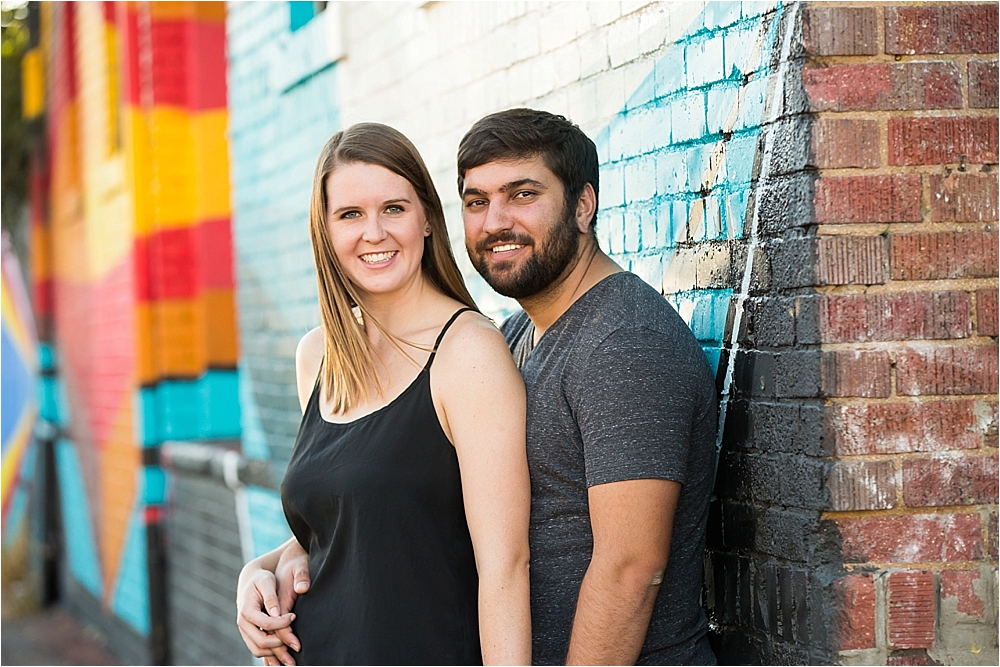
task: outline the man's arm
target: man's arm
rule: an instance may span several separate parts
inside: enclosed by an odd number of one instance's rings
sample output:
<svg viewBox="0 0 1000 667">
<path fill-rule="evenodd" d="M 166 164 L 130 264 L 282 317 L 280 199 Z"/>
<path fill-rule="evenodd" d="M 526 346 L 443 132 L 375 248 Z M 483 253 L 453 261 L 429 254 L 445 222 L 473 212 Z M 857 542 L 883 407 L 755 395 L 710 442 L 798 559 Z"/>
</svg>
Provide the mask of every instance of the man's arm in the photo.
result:
<svg viewBox="0 0 1000 667">
<path fill-rule="evenodd" d="M 634 664 L 643 645 L 654 604 L 668 560 L 674 516 L 681 488 L 681 483 L 659 479 L 636 479 L 592 486 L 588 491 L 594 541 L 593 556 L 581 586 L 567 657 L 567 664 Z"/>
</svg>

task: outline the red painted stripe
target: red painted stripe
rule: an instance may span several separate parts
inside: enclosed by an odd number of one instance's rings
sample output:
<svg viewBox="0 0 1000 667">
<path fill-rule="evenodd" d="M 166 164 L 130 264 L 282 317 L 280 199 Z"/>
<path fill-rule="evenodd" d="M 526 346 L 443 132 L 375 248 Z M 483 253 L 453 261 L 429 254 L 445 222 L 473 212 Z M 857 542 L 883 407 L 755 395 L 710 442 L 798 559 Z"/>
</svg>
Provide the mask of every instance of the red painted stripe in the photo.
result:
<svg viewBox="0 0 1000 667">
<path fill-rule="evenodd" d="M 223 218 L 208 221 L 191 227 L 162 230 L 147 237 L 135 239 L 135 298 L 140 301 L 181 298 L 193 298 L 205 289 L 233 289 L 233 257 L 230 218 Z"/>
<path fill-rule="evenodd" d="M 188 61 L 191 55 L 191 32 L 189 28 L 190 21 L 153 21 L 151 26 L 153 97 L 155 105 L 186 106 L 188 98 L 187 79 Z"/>
<path fill-rule="evenodd" d="M 151 296 L 149 263 L 149 248 L 148 237 L 140 237 L 136 236 L 134 240 L 133 273 L 134 278 L 133 287 L 135 299 L 138 301 L 151 301 Z"/>
<path fill-rule="evenodd" d="M 192 34 L 192 56 L 189 61 L 189 70 L 190 92 L 188 100 L 188 107 L 193 110 L 227 108 L 227 86 L 226 75 L 227 65 L 225 49 L 226 41 L 225 23 L 217 22 L 193 21 L 190 27 Z"/>
<path fill-rule="evenodd" d="M 46 316 L 51 314 L 53 305 L 52 290 L 52 283 L 51 279 L 35 280 L 33 287 L 33 306 L 36 317 Z"/>
<path fill-rule="evenodd" d="M 126 104 L 136 107 L 141 105 L 141 76 L 139 50 L 138 17 L 133 3 L 113 3 L 119 6 L 117 14 L 117 28 L 121 39 L 122 97 Z"/>
<path fill-rule="evenodd" d="M 148 240 L 149 294 L 151 300 L 194 297 L 199 291 L 198 278 L 198 269 L 197 226 L 163 230 L 152 235 Z"/>
<path fill-rule="evenodd" d="M 230 218 L 205 221 L 198 226 L 201 244 L 200 271 L 200 283 L 204 289 L 233 289 L 234 285 L 233 272 L 233 253 Z"/>
<path fill-rule="evenodd" d="M 163 505 L 148 505 L 144 507 L 144 519 L 145 525 L 154 525 L 162 523 L 165 519 L 165 513 Z"/>
</svg>

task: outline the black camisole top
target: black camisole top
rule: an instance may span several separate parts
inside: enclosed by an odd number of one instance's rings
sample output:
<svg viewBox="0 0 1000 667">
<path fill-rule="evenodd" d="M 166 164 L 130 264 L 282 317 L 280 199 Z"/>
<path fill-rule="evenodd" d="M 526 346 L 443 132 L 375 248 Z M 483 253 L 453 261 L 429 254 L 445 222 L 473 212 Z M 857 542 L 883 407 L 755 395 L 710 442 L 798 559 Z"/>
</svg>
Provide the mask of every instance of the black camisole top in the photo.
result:
<svg viewBox="0 0 1000 667">
<path fill-rule="evenodd" d="M 430 369 L 443 336 L 464 308 L 456 312 L 442 329 L 426 364 L 412 383 L 392 402 L 349 423 L 331 423 L 321 417 L 319 406 L 319 381 L 309 399 L 281 488 L 284 513 L 297 540 L 309 553 L 311 590 L 297 598 L 292 628 L 301 642 L 301 652 L 293 654 L 299 665 L 330 664 L 482 664 L 478 627 L 478 575 L 464 508 L 458 459 L 439 422 L 431 396 Z"/>
</svg>

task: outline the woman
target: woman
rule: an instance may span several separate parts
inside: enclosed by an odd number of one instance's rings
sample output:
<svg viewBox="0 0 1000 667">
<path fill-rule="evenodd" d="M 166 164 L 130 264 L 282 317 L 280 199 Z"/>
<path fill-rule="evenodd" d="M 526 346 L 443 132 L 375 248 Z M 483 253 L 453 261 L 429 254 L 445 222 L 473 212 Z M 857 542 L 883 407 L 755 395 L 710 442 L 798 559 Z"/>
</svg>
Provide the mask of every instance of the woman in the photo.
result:
<svg viewBox="0 0 1000 667">
<path fill-rule="evenodd" d="M 269 664 L 460 664 L 529 664 L 530 626 L 527 564 L 530 491 L 524 445 L 525 394 L 522 382 L 499 331 L 476 310 L 452 256 L 440 200 L 425 165 L 413 145 L 393 128 L 366 122 L 334 135 L 321 152 L 314 178 L 309 227 L 317 270 L 322 326 L 305 334 L 296 351 L 297 385 L 304 416 L 282 486 L 282 502 L 294 537 L 281 547 L 245 565 L 240 577 L 238 626 L 250 650 Z M 306 549 L 312 581 L 309 592 L 297 597 L 294 614 L 260 610 L 274 588 L 274 572 L 283 554 Z M 297 649 L 291 658 L 282 637 Z"/>
</svg>

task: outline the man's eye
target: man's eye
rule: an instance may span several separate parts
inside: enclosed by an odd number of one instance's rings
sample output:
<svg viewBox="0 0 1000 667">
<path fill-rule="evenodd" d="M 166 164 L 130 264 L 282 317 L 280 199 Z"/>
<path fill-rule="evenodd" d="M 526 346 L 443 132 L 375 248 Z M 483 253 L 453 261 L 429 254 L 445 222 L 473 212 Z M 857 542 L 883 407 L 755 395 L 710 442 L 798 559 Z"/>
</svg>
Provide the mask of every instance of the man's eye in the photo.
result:
<svg viewBox="0 0 1000 667">
<path fill-rule="evenodd" d="M 536 193 L 532 191 L 527 190 L 523 190 L 515 193 L 513 197 L 515 199 L 527 199 L 533 197 Z"/>
<path fill-rule="evenodd" d="M 480 199 L 474 199 L 466 202 L 466 208 L 477 208 L 485 205 L 485 201 Z"/>
</svg>

